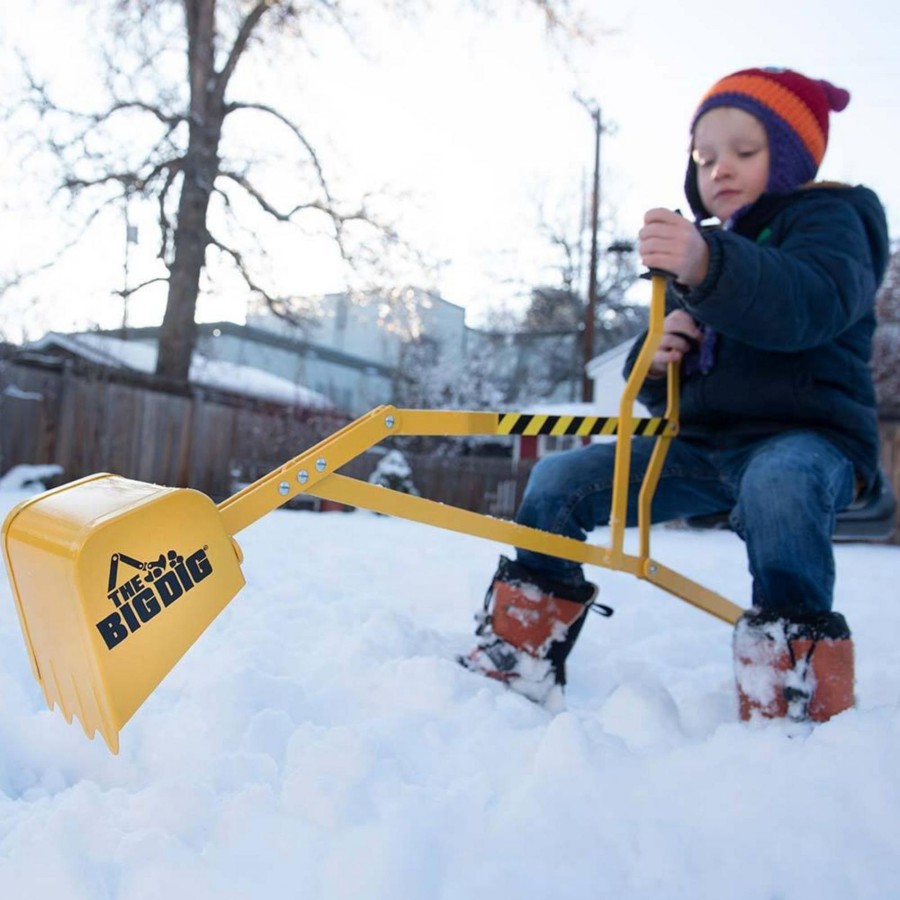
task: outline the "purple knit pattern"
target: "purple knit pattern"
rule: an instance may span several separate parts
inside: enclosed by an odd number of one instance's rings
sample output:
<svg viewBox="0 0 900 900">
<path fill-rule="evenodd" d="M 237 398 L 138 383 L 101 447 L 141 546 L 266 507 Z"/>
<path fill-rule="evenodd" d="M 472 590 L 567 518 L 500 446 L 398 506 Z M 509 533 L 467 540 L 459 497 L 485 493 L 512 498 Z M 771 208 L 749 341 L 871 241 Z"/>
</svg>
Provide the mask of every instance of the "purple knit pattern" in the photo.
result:
<svg viewBox="0 0 900 900">
<path fill-rule="evenodd" d="M 683 358 L 683 371 L 685 375 L 692 375 L 696 373 L 704 375 L 708 374 L 715 364 L 716 354 L 717 332 L 710 326 L 700 325 L 701 339 L 697 348 L 690 350 Z"/>
</svg>

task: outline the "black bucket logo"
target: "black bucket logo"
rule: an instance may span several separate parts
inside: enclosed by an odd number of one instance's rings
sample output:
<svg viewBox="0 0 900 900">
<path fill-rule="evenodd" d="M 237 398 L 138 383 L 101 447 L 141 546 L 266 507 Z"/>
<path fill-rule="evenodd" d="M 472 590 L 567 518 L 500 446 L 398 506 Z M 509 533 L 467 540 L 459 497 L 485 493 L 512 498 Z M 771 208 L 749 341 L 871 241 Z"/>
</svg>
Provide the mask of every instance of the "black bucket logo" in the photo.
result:
<svg viewBox="0 0 900 900">
<path fill-rule="evenodd" d="M 205 545 L 186 558 L 172 549 L 155 559 L 147 562 L 137 560 L 123 553 L 112 554 L 110 561 L 107 597 L 117 609 L 95 625 L 110 651 L 191 590 L 214 571 Z M 124 565 L 138 572 L 119 583 L 120 570 Z"/>
</svg>

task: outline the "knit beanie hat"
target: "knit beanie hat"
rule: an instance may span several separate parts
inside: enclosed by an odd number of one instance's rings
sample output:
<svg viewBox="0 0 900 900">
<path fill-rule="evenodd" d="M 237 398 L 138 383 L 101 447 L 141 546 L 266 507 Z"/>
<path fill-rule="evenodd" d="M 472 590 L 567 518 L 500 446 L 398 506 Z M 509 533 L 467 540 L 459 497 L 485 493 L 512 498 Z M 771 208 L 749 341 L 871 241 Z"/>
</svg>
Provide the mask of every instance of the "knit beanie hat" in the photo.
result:
<svg viewBox="0 0 900 900">
<path fill-rule="evenodd" d="M 849 104 L 850 93 L 824 80 L 815 80 L 791 70 L 772 68 L 753 68 L 739 71 L 721 79 L 705 94 L 691 122 L 691 134 L 702 115 L 715 107 L 735 107 L 751 114 L 763 124 L 768 138 L 770 166 L 767 192 L 791 191 L 814 178 L 825 153 L 829 129 L 829 111 L 842 111 Z M 698 191 L 696 165 L 690 157 L 685 182 L 685 193 L 697 219 L 708 218 L 710 214 L 704 207 Z"/>
</svg>

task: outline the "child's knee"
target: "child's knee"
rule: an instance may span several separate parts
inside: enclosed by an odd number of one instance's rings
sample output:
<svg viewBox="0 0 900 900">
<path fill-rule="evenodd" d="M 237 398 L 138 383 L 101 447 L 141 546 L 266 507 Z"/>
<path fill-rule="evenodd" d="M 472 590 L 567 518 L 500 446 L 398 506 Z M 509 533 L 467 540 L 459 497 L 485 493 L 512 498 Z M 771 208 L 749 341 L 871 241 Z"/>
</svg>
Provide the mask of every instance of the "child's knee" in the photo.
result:
<svg viewBox="0 0 900 900">
<path fill-rule="evenodd" d="M 554 491 L 554 487 L 558 482 L 561 474 L 558 462 L 552 455 L 539 460 L 531 470 L 526 489 L 526 494 L 533 497 L 542 494 Z"/>
<path fill-rule="evenodd" d="M 773 458 L 764 465 L 757 465 L 747 472 L 741 484 L 741 495 L 742 505 L 759 506 L 772 510 L 789 509 L 798 505 L 805 506 L 811 503 L 823 511 L 827 503 L 827 483 L 802 460 L 791 458 L 779 461 Z"/>
</svg>

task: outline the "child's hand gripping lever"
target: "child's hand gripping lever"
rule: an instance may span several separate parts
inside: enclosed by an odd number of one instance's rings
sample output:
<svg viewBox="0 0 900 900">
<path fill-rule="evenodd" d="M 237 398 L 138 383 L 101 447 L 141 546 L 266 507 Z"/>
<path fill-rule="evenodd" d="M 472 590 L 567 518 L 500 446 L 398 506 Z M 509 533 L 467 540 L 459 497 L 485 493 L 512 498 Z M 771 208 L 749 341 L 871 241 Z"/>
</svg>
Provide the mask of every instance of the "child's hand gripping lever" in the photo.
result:
<svg viewBox="0 0 900 900">
<path fill-rule="evenodd" d="M 695 224 L 682 216 L 680 211 L 654 207 L 645 213 L 643 225 L 638 234 L 638 249 L 642 262 L 652 270 L 662 270 L 672 275 L 679 284 L 689 288 L 701 284 L 708 272 L 709 254 L 706 241 Z"/>
<path fill-rule="evenodd" d="M 687 311 L 677 309 L 665 316 L 665 291 L 668 281 L 677 279 L 673 273 L 660 268 L 651 267 L 641 274 L 640 278 L 652 280 L 653 284 L 651 303 L 651 332 L 648 337 L 658 337 L 658 344 L 652 358 L 647 375 L 652 378 L 659 378 L 665 375 L 670 363 L 680 363 L 685 355 L 699 348 L 702 337 L 701 329 Z"/>
<path fill-rule="evenodd" d="M 646 280 L 651 280 L 657 276 L 662 278 L 666 281 L 671 280 L 676 280 L 676 275 L 673 273 L 661 268 L 649 267 L 639 275 L 640 278 Z"/>
</svg>

